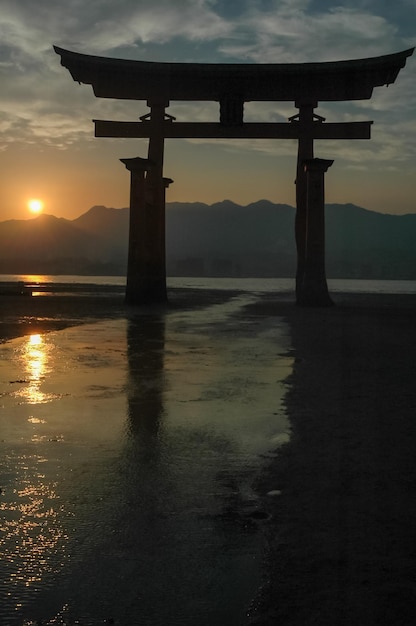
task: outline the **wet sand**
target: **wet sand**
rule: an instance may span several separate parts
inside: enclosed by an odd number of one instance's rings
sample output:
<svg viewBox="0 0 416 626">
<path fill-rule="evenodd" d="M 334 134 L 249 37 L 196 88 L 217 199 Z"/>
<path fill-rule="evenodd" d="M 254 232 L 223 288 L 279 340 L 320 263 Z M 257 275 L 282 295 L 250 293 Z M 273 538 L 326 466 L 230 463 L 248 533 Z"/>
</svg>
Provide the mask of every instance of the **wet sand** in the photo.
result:
<svg viewBox="0 0 416 626">
<path fill-rule="evenodd" d="M 265 583 L 253 605 L 249 620 L 256 625 L 388 625 L 401 626 L 413 624 L 416 605 L 415 565 L 416 489 L 416 388 L 415 384 L 416 296 L 376 296 L 336 294 L 336 307 L 327 309 L 305 309 L 296 307 L 290 298 L 266 294 L 248 307 L 236 323 L 250 317 L 284 318 L 291 330 L 292 342 L 291 355 L 295 361 L 293 373 L 287 381 L 286 407 L 291 427 L 291 440 L 277 451 L 257 484 L 270 519 L 261 523 L 270 545 L 264 563 Z M 35 332 L 45 332 L 88 321 L 129 315 L 121 296 L 91 297 L 47 296 L 35 298 L 4 297 L 0 299 L 0 340 Z M 169 307 L 195 308 L 230 298 L 230 293 L 193 290 L 174 290 Z M 280 495 L 267 495 L 272 490 Z"/>
<path fill-rule="evenodd" d="M 286 405 L 292 432 L 291 440 L 277 455 L 259 485 L 263 493 L 278 489 L 282 495 L 265 497 L 272 519 L 267 530 L 270 550 L 266 571 L 267 580 L 254 622 L 258 625 L 376 625 L 401 626 L 413 624 L 416 606 L 415 564 L 416 492 L 416 389 L 415 381 L 416 300 L 414 296 L 375 296 L 338 294 L 336 307 L 328 309 L 290 309 L 268 300 L 255 307 L 263 315 L 284 315 L 290 325 L 295 366 L 288 383 Z"/>
<path fill-rule="evenodd" d="M 17 337 L 38 332 L 48 332 L 98 320 L 111 319 L 133 315 L 139 312 L 151 314 L 180 308 L 188 310 L 195 309 L 229 300 L 235 292 L 228 291 L 192 289 L 175 289 L 170 292 L 168 305 L 155 305 L 139 307 L 133 307 L 125 305 L 123 295 L 105 291 L 103 286 L 100 293 L 89 295 L 75 295 L 68 294 L 36 296 L 0 296 L 0 342 Z"/>
</svg>

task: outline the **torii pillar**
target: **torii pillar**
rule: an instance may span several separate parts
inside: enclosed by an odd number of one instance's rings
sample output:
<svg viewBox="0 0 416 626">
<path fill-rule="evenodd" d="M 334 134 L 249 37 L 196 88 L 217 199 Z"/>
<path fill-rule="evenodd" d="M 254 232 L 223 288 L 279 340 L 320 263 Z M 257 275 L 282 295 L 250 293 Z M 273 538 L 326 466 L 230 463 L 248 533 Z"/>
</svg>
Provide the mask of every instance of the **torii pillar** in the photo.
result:
<svg viewBox="0 0 416 626">
<path fill-rule="evenodd" d="M 296 291 L 297 304 L 301 298 L 301 287 L 305 271 L 306 258 L 305 254 L 306 248 L 307 201 L 307 178 L 303 163 L 307 160 L 312 160 L 314 157 L 314 137 L 312 133 L 314 122 L 314 108 L 316 108 L 318 103 L 314 101 L 312 102 L 296 102 L 295 105 L 299 110 L 299 114 L 289 118 L 289 122 L 298 124 L 300 130 L 298 138 L 298 148 L 296 178 L 295 182 L 296 186 L 296 205 L 295 228 L 295 236 L 297 252 Z"/>
<path fill-rule="evenodd" d="M 306 179 L 306 210 L 305 219 L 302 225 L 304 229 L 302 240 L 304 241 L 304 261 L 300 272 L 297 277 L 297 304 L 303 306 L 329 306 L 333 304 L 328 292 L 325 269 L 325 216 L 324 187 L 324 174 L 334 162 L 332 160 L 313 158 L 303 161 L 303 168 Z"/>
<path fill-rule="evenodd" d="M 127 277 L 125 301 L 129 304 L 144 304 L 167 301 L 166 283 L 165 254 L 165 190 L 173 180 L 161 178 L 161 185 L 149 190 L 149 180 L 153 165 L 148 159 L 136 158 L 121 159 L 131 174 L 130 203 L 130 216 Z M 159 198 L 155 207 L 154 194 Z"/>
</svg>

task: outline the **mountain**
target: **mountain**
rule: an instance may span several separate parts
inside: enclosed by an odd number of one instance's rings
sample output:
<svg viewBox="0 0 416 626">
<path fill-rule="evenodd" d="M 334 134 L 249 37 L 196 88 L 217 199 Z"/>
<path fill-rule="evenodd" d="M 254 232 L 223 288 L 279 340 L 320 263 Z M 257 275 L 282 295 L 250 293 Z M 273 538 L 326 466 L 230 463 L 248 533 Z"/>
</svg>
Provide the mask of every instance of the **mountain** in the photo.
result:
<svg viewBox="0 0 416 626">
<path fill-rule="evenodd" d="M 128 236 L 129 218 L 129 208 L 119 209 L 114 209 L 101 206 L 94 206 L 85 213 L 71 222 L 75 227 L 84 232 L 86 232 L 95 237 L 99 237 L 102 242 L 106 242 L 106 245 L 114 246 L 119 249 L 120 245 L 124 247 Z"/>
<path fill-rule="evenodd" d="M 390 279 L 416 279 L 416 214 L 398 215 L 382 214 L 364 209 L 351 204 L 331 204 L 326 206 L 326 252 L 327 272 L 328 276 L 337 277 L 350 277 Z"/>
<path fill-rule="evenodd" d="M 31 220 L 11 220 L 4 222 L 0 225 L 0 249 L 2 258 L 30 257 L 46 256 L 48 258 L 52 258 L 59 254 L 72 254 L 76 247 L 81 253 L 88 248 L 88 235 L 74 227 L 70 221 L 50 215 L 42 215 Z"/>
<path fill-rule="evenodd" d="M 76 224 L 77 220 L 68 220 L 44 214 L 29 220 L 10 220 L 0 223 L 0 273 L 40 273 L 73 274 L 104 273 L 115 270 L 115 266 L 119 265 L 119 271 L 125 273 L 125 263 L 120 265 L 120 254 L 125 256 L 124 249 L 126 244 L 119 245 L 115 244 L 116 252 L 103 234 L 98 230 L 93 232 Z M 118 216 L 114 215 L 115 222 L 119 221 Z"/>
<path fill-rule="evenodd" d="M 278 205 L 264 200 L 245 206 L 240 206 L 228 200 L 214 205 L 171 203 L 167 207 L 166 217 L 167 269 L 171 275 L 199 275 L 203 273 L 208 275 L 249 276 L 277 276 L 292 276 L 295 270 L 294 217 L 294 208 L 287 205 Z"/>
<path fill-rule="evenodd" d="M 212 205 L 201 203 L 168 203 L 166 214 L 167 275 L 252 276 L 294 276 L 296 269 L 296 251 L 294 235 L 295 208 L 263 200 L 244 206 L 226 200 Z M 30 220 L 10 220 L 0 223 L 0 273 L 101 274 L 126 274 L 129 219 L 129 210 L 95 206 L 75 220 L 68 220 L 45 214 Z M 351 204 L 328 204 L 326 208 L 326 264 L 328 277 L 416 279 L 416 214 L 398 216 L 377 213 Z"/>
</svg>

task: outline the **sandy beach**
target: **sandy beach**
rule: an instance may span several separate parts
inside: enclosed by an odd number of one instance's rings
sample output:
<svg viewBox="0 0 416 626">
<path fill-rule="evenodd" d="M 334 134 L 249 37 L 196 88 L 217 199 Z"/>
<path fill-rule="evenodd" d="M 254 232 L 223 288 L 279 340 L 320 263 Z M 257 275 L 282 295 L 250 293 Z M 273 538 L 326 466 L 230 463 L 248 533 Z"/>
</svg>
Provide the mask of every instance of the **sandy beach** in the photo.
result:
<svg viewBox="0 0 416 626">
<path fill-rule="evenodd" d="M 415 568 L 416 484 L 415 356 L 416 334 L 414 296 L 376 296 L 339 294 L 336 307 L 328 309 L 303 309 L 280 306 L 271 299 L 255 308 L 263 314 L 284 316 L 290 325 L 295 366 L 288 383 L 286 405 L 292 431 L 291 440 L 277 455 L 261 485 L 262 491 L 279 490 L 282 495 L 265 497 L 272 520 L 269 527 L 270 552 L 266 569 L 268 579 L 255 624 L 301 625 L 305 624 L 410 626 L 414 621 L 416 602 Z"/>
<path fill-rule="evenodd" d="M 251 607 L 249 621 L 257 626 L 285 625 L 400 626 L 413 624 L 416 605 L 415 560 L 416 492 L 416 388 L 414 384 L 416 332 L 416 296 L 398 296 L 337 294 L 335 307 L 323 309 L 297 308 L 289 298 L 264 293 L 235 317 L 237 326 L 248 319 L 283 319 L 290 329 L 291 346 L 287 353 L 294 359 L 293 372 L 285 383 L 287 390 L 284 402 L 290 424 L 291 440 L 276 451 L 257 480 L 256 487 L 269 519 L 260 523 L 268 545 L 264 560 L 264 583 Z M 0 299 L 0 341 L 30 333 L 51 331 L 99 319 L 111 319 L 130 315 L 120 296 L 46 297 L 4 297 Z M 171 294 L 170 309 L 195 309 L 231 298 L 230 292 L 187 290 L 177 290 Z"/>
</svg>

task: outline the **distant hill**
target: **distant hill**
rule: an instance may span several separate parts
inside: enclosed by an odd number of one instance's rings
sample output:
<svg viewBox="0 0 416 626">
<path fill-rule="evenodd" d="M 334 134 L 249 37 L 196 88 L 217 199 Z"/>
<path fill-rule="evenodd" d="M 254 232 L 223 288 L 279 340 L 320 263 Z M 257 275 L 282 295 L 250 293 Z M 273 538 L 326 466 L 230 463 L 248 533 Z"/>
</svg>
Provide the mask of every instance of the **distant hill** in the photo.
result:
<svg viewBox="0 0 416 626">
<path fill-rule="evenodd" d="M 326 253 L 328 276 L 337 277 L 353 277 L 383 279 L 416 279 L 416 214 L 398 215 L 382 214 L 364 209 L 351 204 L 331 204 L 326 206 Z"/>
<path fill-rule="evenodd" d="M 243 207 L 228 201 L 211 205 L 172 203 L 167 207 L 167 249 L 168 269 L 171 274 L 182 275 L 200 275 L 202 272 L 209 275 L 248 276 L 293 276 L 295 265 L 294 220 L 294 208 L 287 205 L 279 205 L 263 200 Z"/>
<path fill-rule="evenodd" d="M 94 206 L 85 213 L 71 222 L 71 224 L 81 231 L 86 232 L 95 237 L 98 236 L 102 242 L 106 242 L 106 244 L 112 246 L 116 249 L 124 248 L 126 244 L 126 237 L 128 232 L 129 216 L 129 208 L 119 209 L 108 208 L 103 206 Z"/>
<path fill-rule="evenodd" d="M 211 205 L 200 203 L 168 203 L 166 212 L 167 230 L 167 275 L 293 277 L 296 270 L 296 250 L 294 236 L 295 209 L 289 205 L 274 204 L 264 199 L 243 207 L 227 200 Z M 129 210 L 95 206 L 75 220 L 68 220 L 45 214 L 30 220 L 11 220 L 0 222 L 0 273 L 101 274 L 126 274 Z M 331 204 L 326 206 L 327 272 L 328 277 L 416 279 L 416 214 L 398 216 L 381 214 L 350 204 Z"/>
<path fill-rule="evenodd" d="M 29 220 L 11 220 L 0 223 L 0 273 L 7 273 L 98 274 L 125 273 L 126 243 L 128 227 L 128 209 L 123 210 L 126 218 L 123 233 L 122 215 L 123 211 L 101 207 L 94 207 L 83 216 L 73 221 L 44 214 Z M 109 235 L 105 218 L 107 211 L 111 211 L 111 221 L 113 225 L 114 238 Z"/>
</svg>

